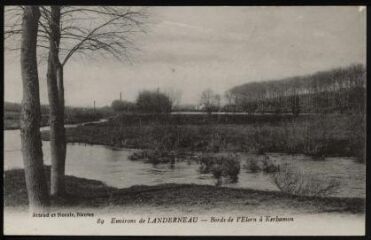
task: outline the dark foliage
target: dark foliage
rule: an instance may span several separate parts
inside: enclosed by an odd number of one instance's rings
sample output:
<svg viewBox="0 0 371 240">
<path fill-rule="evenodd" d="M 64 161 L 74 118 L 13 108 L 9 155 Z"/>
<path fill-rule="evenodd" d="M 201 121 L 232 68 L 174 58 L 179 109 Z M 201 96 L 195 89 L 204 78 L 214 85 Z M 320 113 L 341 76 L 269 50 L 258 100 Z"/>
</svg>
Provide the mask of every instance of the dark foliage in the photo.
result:
<svg viewBox="0 0 371 240">
<path fill-rule="evenodd" d="M 139 111 L 147 113 L 167 113 L 171 112 L 172 106 L 171 100 L 170 100 L 168 96 L 158 91 L 144 91 L 140 93 L 139 93 L 138 97 L 136 101 L 136 104 Z"/>
<path fill-rule="evenodd" d="M 200 163 L 200 173 L 212 173 L 215 179 L 217 179 L 217 185 L 221 185 L 221 177 L 227 177 L 233 183 L 238 182 L 238 176 L 240 172 L 240 162 L 236 155 L 231 154 L 225 155 L 213 155 L 205 154 L 207 155 L 202 155 L 199 161 Z"/>
</svg>

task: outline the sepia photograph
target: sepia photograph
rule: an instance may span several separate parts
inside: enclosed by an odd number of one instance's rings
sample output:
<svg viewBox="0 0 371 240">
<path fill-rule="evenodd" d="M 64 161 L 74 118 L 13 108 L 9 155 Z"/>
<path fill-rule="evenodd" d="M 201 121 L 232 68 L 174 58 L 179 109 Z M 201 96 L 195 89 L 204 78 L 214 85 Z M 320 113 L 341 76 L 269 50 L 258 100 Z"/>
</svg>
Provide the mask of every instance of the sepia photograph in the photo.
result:
<svg viewBox="0 0 371 240">
<path fill-rule="evenodd" d="M 201 236 L 299 236 L 364 236 L 366 224 L 366 104 L 367 100 L 366 51 L 366 6 L 131 6 L 9 5 L 4 7 L 4 68 L 3 129 L 4 235 L 38 235 Z"/>
</svg>

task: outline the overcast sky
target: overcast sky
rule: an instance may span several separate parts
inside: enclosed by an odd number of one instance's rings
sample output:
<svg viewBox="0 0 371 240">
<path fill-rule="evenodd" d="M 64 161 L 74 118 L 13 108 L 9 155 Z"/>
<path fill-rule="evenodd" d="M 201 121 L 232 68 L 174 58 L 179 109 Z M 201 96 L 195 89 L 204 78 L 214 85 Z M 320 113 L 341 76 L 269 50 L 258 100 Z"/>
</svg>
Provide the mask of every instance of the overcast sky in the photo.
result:
<svg viewBox="0 0 371 240">
<path fill-rule="evenodd" d="M 141 50 L 132 52 L 132 63 L 116 61 L 112 59 L 92 60 L 74 59 L 65 66 L 65 86 L 66 104 L 72 106 L 92 106 L 95 99 L 97 106 L 109 105 L 113 100 L 118 98 L 121 90 L 124 100 L 134 100 L 141 89 L 182 89 L 182 103 L 197 103 L 202 90 L 209 88 L 222 94 L 231 87 L 248 82 L 266 80 L 306 74 L 337 67 L 366 62 L 366 10 L 362 7 L 154 7 L 149 9 L 150 16 L 146 34 L 136 36 L 136 46 Z M 5 101 L 21 102 L 22 92 L 19 58 L 6 52 L 5 57 Z M 48 104 L 45 74 L 42 65 L 40 68 L 41 102 Z"/>
</svg>

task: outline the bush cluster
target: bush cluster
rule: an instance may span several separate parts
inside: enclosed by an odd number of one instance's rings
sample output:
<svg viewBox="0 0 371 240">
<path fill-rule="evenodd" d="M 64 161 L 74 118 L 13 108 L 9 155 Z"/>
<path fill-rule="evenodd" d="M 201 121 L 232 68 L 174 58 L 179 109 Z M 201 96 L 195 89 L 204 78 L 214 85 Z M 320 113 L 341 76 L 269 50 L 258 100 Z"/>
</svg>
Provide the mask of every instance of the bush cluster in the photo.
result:
<svg viewBox="0 0 371 240">
<path fill-rule="evenodd" d="M 268 156 L 264 154 L 260 155 L 249 156 L 246 160 L 246 164 L 244 166 L 244 168 L 251 172 L 258 172 L 262 171 L 267 173 L 271 173 L 276 172 L 280 170 L 280 165 L 271 158 Z"/>
<path fill-rule="evenodd" d="M 327 196 L 332 194 L 336 192 L 340 186 L 340 182 L 334 179 L 324 179 L 308 174 L 301 170 L 286 164 L 281 167 L 280 171 L 272 175 L 273 180 L 277 187 L 283 192 L 289 193 L 294 195 L 317 196 Z"/>
<path fill-rule="evenodd" d="M 222 155 L 217 155 L 203 154 L 200 159 L 200 168 L 199 168 L 201 173 L 212 173 L 214 177 L 217 181 L 216 185 L 220 185 L 223 177 L 229 178 L 230 182 L 234 183 L 238 181 L 238 176 L 240 172 L 240 162 L 236 155 L 232 154 Z"/>
</svg>

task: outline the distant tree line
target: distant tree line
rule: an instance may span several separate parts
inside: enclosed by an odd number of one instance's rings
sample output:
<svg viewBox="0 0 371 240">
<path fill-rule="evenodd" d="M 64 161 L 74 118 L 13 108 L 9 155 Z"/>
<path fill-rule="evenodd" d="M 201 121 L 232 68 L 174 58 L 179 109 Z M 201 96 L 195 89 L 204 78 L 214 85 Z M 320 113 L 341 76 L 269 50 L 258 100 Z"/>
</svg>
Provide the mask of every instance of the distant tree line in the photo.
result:
<svg viewBox="0 0 371 240">
<path fill-rule="evenodd" d="M 343 68 L 338 68 L 327 71 L 319 72 L 311 75 L 294 77 L 281 80 L 249 83 L 235 87 L 226 92 L 225 96 L 228 102 L 224 107 L 225 111 L 267 112 L 277 113 L 290 112 L 296 115 L 302 112 L 310 113 L 347 112 L 364 112 L 365 108 L 366 88 L 366 70 L 364 66 L 360 64 L 358 64 Z"/>
</svg>

